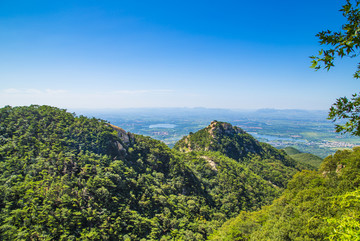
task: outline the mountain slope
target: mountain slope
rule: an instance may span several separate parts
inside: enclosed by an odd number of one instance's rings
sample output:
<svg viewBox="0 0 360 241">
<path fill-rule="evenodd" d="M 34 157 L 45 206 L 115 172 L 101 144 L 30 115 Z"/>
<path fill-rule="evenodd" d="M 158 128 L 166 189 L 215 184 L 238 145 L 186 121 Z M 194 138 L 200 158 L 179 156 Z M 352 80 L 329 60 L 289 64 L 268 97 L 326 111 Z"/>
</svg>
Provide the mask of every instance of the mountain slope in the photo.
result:
<svg viewBox="0 0 360 241">
<path fill-rule="evenodd" d="M 297 149 L 293 147 L 286 147 L 281 150 L 284 150 L 288 155 L 292 155 L 301 154 L 302 152 Z"/>
<path fill-rule="evenodd" d="M 304 153 L 292 147 L 287 147 L 283 149 L 290 157 L 299 162 L 305 164 L 313 166 L 317 168 L 319 168 L 323 160 L 323 159 L 317 156 L 310 153 Z"/>
<path fill-rule="evenodd" d="M 241 210 L 256 210 L 265 205 L 270 204 L 272 200 L 280 195 L 282 189 L 274 185 L 252 171 L 245 165 L 225 156 L 218 152 L 191 152 L 184 155 L 184 161 L 193 172 L 196 177 L 201 181 L 204 188 L 207 192 L 213 202 L 214 206 L 217 207 L 215 216 L 223 217 L 223 219 L 236 216 Z"/>
<path fill-rule="evenodd" d="M 233 159 L 246 166 L 252 171 L 264 179 L 281 188 L 285 188 L 287 183 L 296 172 L 303 169 L 315 169 L 308 165 L 299 163 L 291 158 L 284 152 L 280 151 L 268 144 L 259 142 L 240 128 L 236 127 L 224 122 L 213 121 L 209 126 L 195 133 L 191 133 L 183 138 L 177 143 L 175 144 L 174 149 L 182 152 L 211 151 L 219 152 L 228 157 Z"/>
<path fill-rule="evenodd" d="M 30 240 L 34 239 L 47 240 L 115 240 L 126 239 L 139 240 L 143 238 L 149 240 L 170 239 L 174 237 L 182 237 L 186 239 L 203 239 L 207 236 L 201 216 L 206 216 L 199 206 L 212 211 L 200 182 L 172 151 L 164 144 L 146 137 L 126 133 L 119 128 L 110 127 L 106 122 L 96 119 L 89 119 L 81 116 L 77 117 L 63 110 L 46 106 L 31 106 L 29 107 L 6 107 L 0 110 L 0 137 L 1 142 L 0 155 L 0 209 L 0 227 L 2 240 Z"/>
<path fill-rule="evenodd" d="M 230 158 L 237 160 L 245 157 L 249 154 L 262 154 L 262 149 L 259 142 L 258 142 L 250 135 L 241 129 L 233 126 L 227 123 L 221 122 L 213 121 L 209 126 L 203 129 L 189 135 L 183 138 L 175 144 L 174 149 L 185 152 L 194 151 L 217 151 L 221 152 Z"/>
</svg>

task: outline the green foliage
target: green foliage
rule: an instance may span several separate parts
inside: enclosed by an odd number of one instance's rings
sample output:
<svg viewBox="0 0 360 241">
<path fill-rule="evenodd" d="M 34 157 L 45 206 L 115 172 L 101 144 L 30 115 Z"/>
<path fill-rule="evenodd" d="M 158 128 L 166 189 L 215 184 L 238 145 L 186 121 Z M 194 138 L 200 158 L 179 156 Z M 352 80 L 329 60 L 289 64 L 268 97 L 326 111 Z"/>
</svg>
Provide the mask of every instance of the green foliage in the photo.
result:
<svg viewBox="0 0 360 241">
<path fill-rule="evenodd" d="M 360 211 L 359 193 L 360 179 L 360 149 L 356 148 L 352 151 L 339 151 L 333 156 L 327 157 L 322 164 L 319 171 L 303 171 L 295 175 L 293 179 L 289 182 L 286 191 L 270 206 L 264 207 L 261 211 L 255 212 L 243 212 L 235 218 L 228 221 L 210 237 L 210 240 L 359 240 L 360 230 L 359 231 Z"/>
<path fill-rule="evenodd" d="M 315 168 L 319 168 L 321 164 L 323 159 L 315 155 L 308 153 L 303 153 L 296 149 L 292 147 L 287 147 L 283 149 L 290 157 L 298 162 L 315 167 Z"/>
<path fill-rule="evenodd" d="M 285 154 L 292 155 L 300 154 L 303 152 L 301 152 L 297 149 L 293 147 L 286 147 L 282 149 L 287 153 Z"/>
<path fill-rule="evenodd" d="M 280 194 L 281 189 L 273 185 L 252 171 L 245 165 L 225 156 L 219 152 L 191 152 L 186 155 L 185 159 L 191 169 L 194 170 L 194 173 L 203 184 L 205 189 L 209 191 L 209 195 L 211 196 L 215 206 L 219 207 L 219 211 L 227 218 L 232 217 L 243 210 L 254 210 L 258 209 L 262 206 L 269 204 L 276 197 Z"/>
<path fill-rule="evenodd" d="M 342 31 L 335 32 L 328 30 L 320 32 L 317 36 L 320 40 L 320 44 L 331 46 L 329 49 L 319 51 L 319 56 L 311 56 L 312 60 L 312 65 L 311 67 L 317 70 L 323 67 L 328 70 L 334 66 L 334 61 L 336 57 L 349 57 L 353 58 L 358 56 L 358 50 L 360 46 L 359 30 L 360 20 L 360 0 L 351 1 L 353 0 L 346 0 L 346 4 L 340 10 L 346 19 L 346 23 L 342 27 Z M 344 133 L 350 133 L 353 135 L 360 136 L 360 119 L 359 115 L 360 111 L 360 98 L 358 94 L 354 94 L 350 100 L 346 97 L 342 97 L 336 100 L 336 102 L 331 106 L 328 118 L 334 121 L 341 120 L 347 120 L 345 124 L 337 124 L 335 128 L 337 132 Z M 354 78 L 360 78 L 360 64 L 358 64 L 357 69 L 354 74 Z"/>
<path fill-rule="evenodd" d="M 211 210 L 215 207 L 207 207 L 207 199 L 199 181 L 177 156 L 163 143 L 141 136 L 129 135 L 128 140 L 119 138 L 118 133 L 105 122 L 97 119 L 89 119 L 81 116 L 77 117 L 63 110 L 47 106 L 11 107 L 1 108 L 0 123 L 1 136 L 0 161 L 0 209 L 0 231 L 2 240 L 119 240 L 124 239 L 139 240 L 143 238 L 148 240 L 171 239 L 175 237 L 186 239 L 204 239 L 211 228 L 202 217 L 201 208 Z M 120 150 L 119 145 L 123 146 L 127 150 Z"/>
<path fill-rule="evenodd" d="M 345 124 L 336 124 L 335 128 L 336 132 L 345 133 L 349 133 L 356 136 L 360 136 L 360 116 L 359 118 L 360 110 L 360 96 L 357 94 L 353 94 L 350 100 L 346 97 L 342 97 L 337 99 L 336 101 L 330 109 L 329 115 L 329 119 L 333 120 L 335 122 L 339 120 L 347 120 Z"/>
<path fill-rule="evenodd" d="M 319 39 L 320 45 L 328 45 L 332 47 L 325 50 L 324 49 L 320 50 L 318 56 L 311 56 L 312 62 L 312 68 L 319 69 L 323 67 L 326 69 L 328 70 L 334 66 L 334 61 L 336 56 L 342 58 L 346 56 L 354 58 L 358 56 L 357 50 L 359 49 L 360 45 L 358 27 L 359 29 L 360 17 L 360 13 L 359 9 L 360 1 L 356 0 L 354 1 L 350 0 L 346 0 L 346 4 L 342 7 L 341 11 L 347 22 L 342 27 L 342 31 L 335 32 L 328 30 L 320 32 L 316 35 Z M 360 77 L 360 64 L 357 70 L 354 75 L 355 79 Z M 325 65 L 323 66 L 321 64 L 321 63 Z"/>
<path fill-rule="evenodd" d="M 251 159 L 258 157 L 249 155 L 248 151 L 254 154 L 260 151 L 263 156 L 268 156 L 273 170 L 278 170 L 279 186 L 284 186 L 294 169 L 294 162 L 270 147 L 264 146 L 252 139 L 245 133 L 237 133 L 237 143 L 232 144 L 231 134 L 240 131 L 226 125 L 221 131 L 229 133 L 220 140 L 220 145 L 214 143 L 211 135 L 204 133 L 194 134 L 200 141 L 191 148 L 211 146 L 212 150 L 219 148 L 220 152 L 213 151 L 184 153 L 171 150 L 163 143 L 144 136 L 134 135 L 98 119 L 75 115 L 54 107 L 33 105 L 28 107 L 5 107 L 0 110 L 0 240 L 204 240 L 217 228 L 228 219 L 236 216 L 238 212 L 256 210 L 278 197 L 282 189 L 270 183 L 272 174 L 261 175 L 254 172 L 255 167 L 249 164 Z M 284 171 L 280 165 L 288 165 L 292 172 Z M 223 153 L 243 159 L 234 160 Z M 263 159 L 259 159 L 256 163 L 260 165 Z"/>
<path fill-rule="evenodd" d="M 340 217 L 332 218 L 327 219 L 329 224 L 334 227 L 333 233 L 329 237 L 330 240 L 360 240 L 360 190 L 356 190 L 356 191 L 343 194 L 335 197 L 332 205 L 342 211 L 342 215 Z"/>
<path fill-rule="evenodd" d="M 297 161 L 301 163 L 307 164 L 316 167 L 314 168 L 318 168 L 321 164 L 323 159 L 317 156 L 310 153 L 301 153 L 299 154 L 291 155 L 290 157 Z"/>
<path fill-rule="evenodd" d="M 236 218 L 233 218 L 225 222 L 220 229 L 216 230 L 213 234 L 209 236 L 209 240 L 223 241 L 233 241 L 237 240 L 241 241 L 245 240 L 249 240 L 251 233 L 257 229 L 261 228 L 261 226 L 268 217 L 269 206 L 264 206 L 261 210 L 254 212 L 249 213 L 244 211 L 239 214 Z"/>
</svg>

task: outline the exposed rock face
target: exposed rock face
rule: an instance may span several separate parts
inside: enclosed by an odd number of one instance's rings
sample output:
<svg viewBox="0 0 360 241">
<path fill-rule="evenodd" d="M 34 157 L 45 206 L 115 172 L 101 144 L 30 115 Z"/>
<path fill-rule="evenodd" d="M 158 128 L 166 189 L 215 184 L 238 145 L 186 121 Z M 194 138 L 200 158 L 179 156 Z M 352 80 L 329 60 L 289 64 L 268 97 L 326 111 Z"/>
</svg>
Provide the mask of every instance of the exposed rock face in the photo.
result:
<svg viewBox="0 0 360 241">
<path fill-rule="evenodd" d="M 336 173 L 341 173 L 341 170 L 346 167 L 344 166 L 346 165 L 340 164 L 338 164 L 336 169 Z"/>
<path fill-rule="evenodd" d="M 210 130 L 209 132 L 213 134 L 212 135 L 214 138 L 213 133 L 215 129 L 216 129 L 220 131 L 220 134 L 229 136 L 239 134 L 245 134 L 246 132 L 240 128 L 235 126 L 232 126 L 231 124 L 224 122 L 222 122 L 212 121 L 209 127 L 207 127 L 211 129 Z"/>
<path fill-rule="evenodd" d="M 131 133 L 127 132 L 123 129 L 114 125 L 110 124 L 108 125 L 113 128 L 117 133 L 118 136 L 121 140 L 121 142 L 118 142 L 118 140 L 115 144 L 121 155 L 127 155 L 127 148 L 133 139 L 134 141 L 134 135 Z"/>
<path fill-rule="evenodd" d="M 206 156 L 202 156 L 200 157 L 207 161 L 210 166 L 212 170 L 217 171 L 218 171 L 216 165 L 216 164 L 210 157 Z"/>
<path fill-rule="evenodd" d="M 125 144 L 129 144 L 129 142 L 130 144 L 131 134 L 126 132 L 126 131 L 121 128 L 111 124 L 108 125 L 113 128 L 118 133 L 118 137 L 120 137 L 120 138 Z"/>
</svg>

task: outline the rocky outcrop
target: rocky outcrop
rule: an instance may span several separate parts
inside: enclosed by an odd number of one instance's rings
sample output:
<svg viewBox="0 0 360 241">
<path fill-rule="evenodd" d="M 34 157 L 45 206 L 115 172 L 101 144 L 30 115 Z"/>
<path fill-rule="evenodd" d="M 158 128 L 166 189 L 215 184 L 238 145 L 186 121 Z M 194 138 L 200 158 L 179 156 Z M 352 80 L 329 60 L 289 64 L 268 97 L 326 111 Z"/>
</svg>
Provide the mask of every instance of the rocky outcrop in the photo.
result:
<svg viewBox="0 0 360 241">
<path fill-rule="evenodd" d="M 111 124 L 107 124 L 116 131 L 119 138 L 120 138 L 120 142 L 118 141 L 116 141 L 115 145 L 122 156 L 126 156 L 128 147 L 130 144 L 134 139 L 134 134 L 127 132 L 123 129 L 117 126 Z"/>
</svg>

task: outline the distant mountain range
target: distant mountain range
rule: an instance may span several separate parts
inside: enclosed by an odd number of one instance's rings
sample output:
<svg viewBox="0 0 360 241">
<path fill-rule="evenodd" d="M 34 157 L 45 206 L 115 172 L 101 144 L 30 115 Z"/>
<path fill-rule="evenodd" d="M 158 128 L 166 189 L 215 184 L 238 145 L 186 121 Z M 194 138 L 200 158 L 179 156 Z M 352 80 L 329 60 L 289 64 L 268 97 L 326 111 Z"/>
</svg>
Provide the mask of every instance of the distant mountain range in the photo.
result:
<svg viewBox="0 0 360 241">
<path fill-rule="evenodd" d="M 125 114 L 129 116 L 150 115 L 153 117 L 158 117 L 167 116 L 171 118 L 177 118 L 175 117 L 184 118 L 184 116 L 189 118 L 212 119 L 220 118 L 222 119 L 231 118 L 235 115 L 239 117 L 257 118 L 276 119 L 280 118 L 283 119 L 291 119 L 295 120 L 308 119 L 314 120 L 314 119 L 324 120 L 327 118 L 328 110 L 308 110 L 286 109 L 266 109 L 250 110 L 232 109 L 210 108 L 205 108 L 199 107 L 197 108 L 138 108 L 116 109 L 85 110 L 79 109 L 73 110 L 77 113 L 89 116 L 96 115 L 97 117 L 113 115 L 114 118 L 116 115 L 121 116 Z"/>
</svg>

